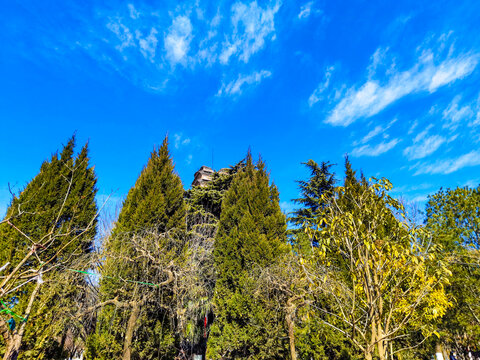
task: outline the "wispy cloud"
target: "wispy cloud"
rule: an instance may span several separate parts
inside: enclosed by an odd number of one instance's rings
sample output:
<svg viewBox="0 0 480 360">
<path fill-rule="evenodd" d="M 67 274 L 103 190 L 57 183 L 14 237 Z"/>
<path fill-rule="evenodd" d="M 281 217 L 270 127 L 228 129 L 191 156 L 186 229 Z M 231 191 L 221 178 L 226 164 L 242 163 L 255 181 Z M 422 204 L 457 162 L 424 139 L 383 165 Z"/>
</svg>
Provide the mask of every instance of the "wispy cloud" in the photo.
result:
<svg viewBox="0 0 480 360">
<path fill-rule="evenodd" d="M 175 133 L 173 137 L 174 137 L 174 146 L 177 150 L 178 149 L 182 146 L 184 146 L 190 144 L 191 140 L 190 138 L 185 138 L 182 133 Z"/>
<path fill-rule="evenodd" d="M 430 164 L 425 163 L 417 164 L 411 168 L 417 169 L 414 175 L 427 174 L 449 174 L 459 170 L 466 167 L 470 167 L 480 165 L 480 151 L 475 150 L 457 157 L 456 158 L 442 159 Z"/>
<path fill-rule="evenodd" d="M 140 12 L 136 9 L 134 5 L 130 3 L 130 4 L 127 5 L 129 12 L 130 16 L 132 19 L 136 19 L 139 18 L 140 14 Z"/>
<path fill-rule="evenodd" d="M 386 126 L 378 125 L 370 131 L 361 139 L 354 142 L 353 145 L 356 146 L 360 144 L 365 144 L 369 142 L 371 140 L 379 135 L 383 135 L 385 139 L 389 137 L 389 135 L 385 132 L 398 120 L 396 119 L 391 120 Z"/>
<path fill-rule="evenodd" d="M 445 121 L 442 127 L 452 130 L 456 130 L 461 123 L 473 118 L 475 114 L 470 105 L 459 106 L 461 100 L 461 96 L 457 95 L 442 113 L 442 117 Z"/>
<path fill-rule="evenodd" d="M 425 129 L 416 135 L 411 146 L 406 147 L 403 152 L 403 153 L 409 160 L 420 159 L 425 157 L 433 153 L 447 140 L 445 137 L 438 135 L 427 135 L 432 127 L 432 124 Z"/>
<path fill-rule="evenodd" d="M 247 75 L 240 74 L 237 79 L 232 81 L 227 84 L 223 84 L 219 90 L 216 96 L 238 95 L 242 93 L 243 89 L 246 85 L 258 85 L 263 79 L 268 78 L 273 74 L 269 71 L 265 70 L 260 70 L 262 71 L 257 72 Z"/>
<path fill-rule="evenodd" d="M 470 179 L 463 183 L 462 187 L 476 188 L 480 186 L 480 179 Z"/>
<path fill-rule="evenodd" d="M 148 59 L 152 62 L 154 62 L 158 40 L 156 36 L 158 31 L 152 27 L 148 36 L 143 37 L 141 30 L 136 30 L 135 34 L 139 44 L 140 50 L 143 56 Z"/>
<path fill-rule="evenodd" d="M 304 19 L 309 17 L 312 11 L 313 0 L 301 6 L 300 11 L 298 15 L 298 19 Z"/>
<path fill-rule="evenodd" d="M 432 93 L 439 88 L 471 74 L 478 64 L 479 54 L 475 53 L 464 53 L 454 56 L 450 53 L 443 55 L 442 49 L 424 49 L 413 65 L 408 70 L 398 71 L 393 65 L 387 68 L 382 80 L 378 80 L 378 75 L 375 70 L 382 57 L 382 53 L 372 56 L 372 61 L 368 69 L 368 79 L 362 84 L 350 86 L 344 85 L 345 90 L 328 115 L 325 122 L 337 126 L 347 126 L 361 118 L 367 118 L 377 114 L 387 107 L 405 96 L 421 92 Z"/>
<path fill-rule="evenodd" d="M 223 44 L 222 51 L 220 55 L 220 62 L 224 64 L 228 63 L 231 57 L 236 56 L 242 61 L 246 63 L 253 54 L 262 49 L 267 39 L 274 40 L 276 36 L 275 31 L 274 17 L 280 6 L 278 3 L 270 7 L 262 8 L 258 5 L 256 0 L 247 5 L 241 2 L 235 3 L 232 7 L 232 13 L 231 20 L 233 27 L 233 33 L 227 37 Z"/>
<path fill-rule="evenodd" d="M 136 85 L 154 92 L 163 92 L 169 84 L 174 84 L 182 76 L 202 71 L 225 76 L 232 73 L 232 69 L 241 63 L 242 71 L 247 73 L 252 70 L 246 66 L 254 56 L 266 49 L 268 44 L 276 39 L 275 18 L 282 4 L 274 0 L 264 5 L 254 1 L 237 1 L 227 8 L 223 6 L 206 6 L 199 1 L 161 9 L 143 2 L 126 4 L 115 8 L 96 7 L 97 21 L 92 21 L 88 15 L 73 14 L 76 23 L 81 23 L 83 27 L 80 31 L 86 36 L 73 42 L 68 36 L 73 36 L 70 32 L 55 47 L 83 51 L 105 68 L 112 69 Z M 215 72 L 208 70 L 215 66 Z"/>
<path fill-rule="evenodd" d="M 323 100 L 323 94 L 328 88 L 330 83 L 330 79 L 335 69 L 335 66 L 331 66 L 326 69 L 325 74 L 325 78 L 324 82 L 320 83 L 313 93 L 310 96 L 308 102 L 310 107 L 311 107 L 316 103 L 322 100 Z"/>
<path fill-rule="evenodd" d="M 281 203 L 280 201 L 280 206 L 283 213 L 288 215 L 289 214 L 295 210 L 294 204 L 291 202 L 286 201 L 282 201 Z"/>
<path fill-rule="evenodd" d="M 192 25 L 189 18 L 186 16 L 177 16 L 173 21 L 171 26 L 164 40 L 166 56 L 172 65 L 181 64 L 186 66 L 187 57 L 190 47 L 190 43 L 192 39 Z"/>
<path fill-rule="evenodd" d="M 362 156 L 366 156 L 375 157 L 387 152 L 395 147 L 400 141 L 400 139 L 396 138 L 389 141 L 388 142 L 384 141 L 374 146 L 370 145 L 371 144 L 364 145 L 354 148 L 352 152 L 352 156 L 358 157 Z"/>
<path fill-rule="evenodd" d="M 115 48 L 121 52 L 126 48 L 131 47 L 135 47 L 136 45 L 134 41 L 134 37 L 132 33 L 128 27 L 121 22 L 121 19 L 118 18 L 108 23 L 107 23 L 106 27 L 115 34 L 120 42 L 120 44 L 116 45 Z"/>
</svg>

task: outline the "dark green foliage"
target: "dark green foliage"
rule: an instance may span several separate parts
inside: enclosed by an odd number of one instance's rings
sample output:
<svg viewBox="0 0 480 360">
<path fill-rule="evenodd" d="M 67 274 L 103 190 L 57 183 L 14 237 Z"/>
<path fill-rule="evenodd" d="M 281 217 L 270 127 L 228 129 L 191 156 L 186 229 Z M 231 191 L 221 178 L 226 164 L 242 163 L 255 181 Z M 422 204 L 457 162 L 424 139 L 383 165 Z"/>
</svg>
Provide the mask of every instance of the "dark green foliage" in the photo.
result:
<svg viewBox="0 0 480 360">
<path fill-rule="evenodd" d="M 168 139 L 166 138 L 158 151 L 153 151 L 148 163 L 137 180 L 134 187 L 130 190 L 124 203 L 117 222 L 113 231 L 114 234 L 125 232 L 134 232 L 137 230 L 154 229 L 159 232 L 164 232 L 174 229 L 185 229 L 185 207 L 183 197 L 183 187 L 180 178 L 174 172 L 174 167 L 168 151 Z"/>
<path fill-rule="evenodd" d="M 280 210 L 278 192 L 275 186 L 270 184 L 264 165 L 261 161 L 254 165 L 250 154 L 247 154 L 245 168 L 236 175 L 224 199 L 219 228 L 215 243 L 214 258 L 217 277 L 214 300 L 215 320 L 211 330 L 207 348 L 207 359 L 229 359 L 240 358 L 263 359 L 283 359 L 286 355 L 286 346 L 283 320 L 278 312 L 274 311 L 276 304 L 272 304 L 268 299 L 256 297 L 254 292 L 256 279 L 251 276 L 251 269 L 257 267 L 265 267 L 275 262 L 278 257 L 287 251 L 285 234 L 286 230 L 285 217 Z"/>
<path fill-rule="evenodd" d="M 84 282 L 82 277 L 76 277 L 63 284 L 62 292 L 52 291 L 60 280 L 62 271 L 77 262 L 93 250 L 93 243 L 96 232 L 96 219 L 97 207 L 95 202 L 96 188 L 96 178 L 93 168 L 89 166 L 88 145 L 84 146 L 78 155 L 74 157 L 75 138 L 72 137 L 59 155 L 54 154 L 50 160 L 43 163 L 39 172 L 12 201 L 6 215 L 12 225 L 4 224 L 0 225 L 0 241 L 2 245 L 0 256 L 0 264 L 10 262 L 3 274 L 9 273 L 25 256 L 32 247 L 34 242 L 38 244 L 36 254 L 25 263 L 23 270 L 51 269 L 43 277 L 44 283 L 36 300 L 29 324 L 34 326 L 27 326 L 22 348 L 33 357 L 40 358 L 40 354 L 50 353 L 50 358 L 57 358 L 62 355 L 61 339 L 70 329 L 74 341 L 77 333 L 75 323 L 58 318 L 58 313 L 73 312 L 79 305 L 78 301 L 82 298 L 79 288 Z M 20 314 L 24 311 L 34 285 L 30 283 L 9 295 L 10 301 L 16 302 L 15 311 Z"/>
<path fill-rule="evenodd" d="M 49 241 L 53 243 L 50 250 L 41 253 L 46 258 L 54 255 L 60 243 L 65 244 L 77 235 L 83 233 L 80 237 L 68 245 L 67 253 L 80 247 L 85 251 L 90 251 L 96 230 L 95 226 L 84 232 L 91 221 L 96 225 L 95 215 L 97 210 L 94 198 L 96 193 L 96 178 L 92 169 L 88 167 L 88 148 L 86 144 L 76 159 L 74 153 L 75 140 L 73 136 L 62 151 L 60 155 L 54 154 L 50 160 L 43 163 L 38 174 L 29 183 L 19 195 L 14 197 L 7 211 L 6 218 L 10 218 L 10 222 L 26 235 L 23 235 L 12 227 L 5 224 L 1 227 L 1 237 L 6 246 L 2 248 L 0 262 L 10 261 L 11 265 L 3 271 L 8 272 L 16 262 L 22 259 L 31 244 L 26 236 L 40 244 Z M 28 263 L 33 266 L 38 259 Z"/>
<path fill-rule="evenodd" d="M 296 337 L 296 348 L 299 359 L 312 359 L 316 360 L 335 359 L 342 359 L 343 354 L 348 354 L 347 348 L 351 348 L 345 338 L 341 336 L 332 328 L 324 324 L 323 320 L 326 318 L 325 314 L 314 310 L 316 308 L 307 308 L 298 310 L 297 317 L 297 325 L 295 333 Z M 334 322 L 333 317 L 327 317 L 329 322 Z M 321 300 L 327 301 L 325 298 Z M 306 314 L 310 314 L 307 318 Z"/>
<path fill-rule="evenodd" d="M 120 308 L 115 305 L 106 305 L 98 317 L 96 333 L 88 340 L 87 359 L 113 359 L 122 357 L 125 336 L 129 319 L 133 316 L 135 330 L 131 347 L 133 359 L 143 359 L 158 358 L 158 354 L 173 354 L 178 341 L 174 332 L 174 319 L 167 309 L 173 300 L 172 288 L 157 288 L 126 282 L 120 279 L 157 283 L 164 280 L 153 263 L 157 258 L 149 260 L 144 254 L 149 250 L 151 255 L 159 251 L 159 256 L 173 261 L 182 255 L 184 232 L 186 228 L 185 217 L 186 212 L 183 196 L 183 188 L 180 178 L 175 174 L 172 160 L 169 155 L 167 137 L 161 147 L 153 151 L 149 160 L 133 187 L 128 194 L 111 235 L 106 242 L 104 253 L 105 261 L 102 270 L 102 278 L 100 286 L 100 301 L 104 302 L 116 298 L 126 306 Z M 140 304 L 141 311 L 137 318 L 132 314 L 134 302 Z M 167 234 L 159 239 L 158 234 Z M 156 235 L 150 237 L 149 232 Z"/>
<path fill-rule="evenodd" d="M 222 202 L 226 192 L 229 188 L 232 182 L 234 176 L 244 165 L 242 161 L 240 163 L 224 171 L 214 173 L 211 180 L 203 186 L 195 186 L 185 192 L 185 200 L 188 206 L 188 217 L 189 231 L 195 224 L 206 223 L 214 224 L 218 223 L 222 209 Z"/>
<path fill-rule="evenodd" d="M 183 296 L 182 320 L 183 328 L 179 329 L 182 335 L 182 344 L 188 354 L 205 354 L 206 348 L 206 340 L 204 336 L 204 319 L 213 315 L 211 306 L 215 285 L 216 275 L 213 258 L 213 245 L 222 209 L 222 203 L 226 193 L 230 186 L 236 173 L 245 166 L 243 160 L 236 165 L 214 173 L 211 180 L 201 186 L 194 186 L 184 194 L 187 206 L 187 215 L 188 245 L 191 250 L 190 263 L 196 265 L 191 268 L 196 270 L 189 273 L 186 288 L 188 289 Z"/>
<path fill-rule="evenodd" d="M 300 208 L 294 211 L 289 219 L 292 224 L 297 227 L 302 227 L 306 224 L 311 224 L 319 209 L 323 207 L 325 203 L 322 199 L 322 195 L 327 195 L 333 191 L 336 182 L 335 175 L 330 168 L 334 165 L 327 162 L 322 162 L 320 166 L 314 161 L 310 159 L 307 163 L 303 163 L 309 170 L 311 174 L 308 181 L 300 180 L 297 181 L 300 191 L 301 197 L 293 200 L 296 204 L 300 205 Z"/>
</svg>

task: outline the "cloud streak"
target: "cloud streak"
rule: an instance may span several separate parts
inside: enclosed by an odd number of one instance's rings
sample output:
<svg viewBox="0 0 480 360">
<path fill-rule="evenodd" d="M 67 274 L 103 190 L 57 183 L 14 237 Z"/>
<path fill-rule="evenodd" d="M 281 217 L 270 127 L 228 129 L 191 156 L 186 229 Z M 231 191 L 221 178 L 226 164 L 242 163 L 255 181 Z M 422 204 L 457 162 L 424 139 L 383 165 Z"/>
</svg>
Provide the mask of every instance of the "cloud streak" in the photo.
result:
<svg viewBox="0 0 480 360">
<path fill-rule="evenodd" d="M 457 56 L 448 55 L 438 62 L 435 58 L 440 56 L 428 48 L 419 56 L 415 64 L 408 69 L 400 72 L 394 68 L 388 68 L 382 81 L 374 78 L 375 69 L 386 55 L 379 56 L 378 50 L 372 57 L 372 63 L 368 68 L 369 78 L 362 84 L 352 86 L 342 85 L 346 89 L 327 116 L 325 122 L 335 126 L 347 126 L 359 119 L 374 116 L 395 102 L 409 95 L 420 93 L 433 93 L 441 87 L 463 78 L 471 74 L 478 64 L 479 54 L 475 53 L 464 53 Z M 316 102 L 310 101 L 311 106 Z M 311 97 L 315 94 L 316 90 Z"/>
<path fill-rule="evenodd" d="M 369 144 L 365 145 L 355 148 L 352 152 L 352 156 L 357 157 L 364 156 L 375 157 L 387 152 L 395 147 L 400 141 L 400 139 L 396 138 L 389 141 L 388 142 L 384 141 L 374 146 Z"/>
<path fill-rule="evenodd" d="M 470 105 L 466 105 L 462 106 L 459 105 L 461 99 L 461 95 L 457 95 L 442 113 L 442 117 L 445 122 L 444 123 L 443 127 L 449 129 L 453 131 L 457 129 L 460 124 L 465 121 L 473 118 L 475 114 Z"/>
<path fill-rule="evenodd" d="M 298 15 L 298 19 L 304 19 L 309 17 L 312 11 L 313 0 L 301 6 L 300 11 Z"/>
<path fill-rule="evenodd" d="M 417 169 L 414 175 L 427 174 L 449 174 L 457 171 L 466 167 L 471 167 L 480 165 L 480 151 L 476 150 L 470 152 L 454 158 L 437 160 L 436 162 L 429 164 L 424 163 L 422 164 L 418 164 L 414 167 Z"/>
<path fill-rule="evenodd" d="M 433 125 L 430 125 L 424 130 L 417 134 L 413 140 L 413 144 L 404 149 L 403 154 L 410 160 L 420 159 L 425 157 L 435 152 L 442 144 L 446 142 L 446 138 L 442 136 L 438 135 L 428 135 L 429 132 Z"/>
<path fill-rule="evenodd" d="M 266 70 L 260 70 L 262 71 L 255 72 L 251 74 L 247 75 L 240 74 L 237 79 L 232 81 L 227 84 L 223 84 L 219 90 L 216 96 L 229 96 L 240 95 L 244 89 L 247 85 L 254 86 L 258 85 L 263 79 L 271 77 L 272 73 Z"/>
</svg>

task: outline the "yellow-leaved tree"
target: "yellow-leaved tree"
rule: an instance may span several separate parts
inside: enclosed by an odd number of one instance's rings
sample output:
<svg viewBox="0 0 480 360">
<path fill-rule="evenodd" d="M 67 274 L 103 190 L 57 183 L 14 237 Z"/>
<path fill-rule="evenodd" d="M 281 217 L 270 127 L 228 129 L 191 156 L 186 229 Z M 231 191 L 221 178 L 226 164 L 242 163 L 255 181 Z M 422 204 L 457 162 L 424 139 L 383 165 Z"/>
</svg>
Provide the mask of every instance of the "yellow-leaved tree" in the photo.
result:
<svg viewBox="0 0 480 360">
<path fill-rule="evenodd" d="M 327 205 L 317 213 L 315 227 L 306 229 L 307 233 L 318 244 L 313 253 L 314 261 L 305 261 L 305 264 L 315 264 L 317 270 L 309 268 L 309 277 L 316 289 L 321 289 L 322 301 L 317 301 L 315 307 L 325 316 L 323 321 L 348 338 L 356 349 L 368 360 L 377 357 L 381 360 L 393 358 L 394 354 L 419 345 L 435 331 L 435 322 L 442 317 L 450 305 L 444 289 L 451 273 L 436 255 L 438 248 L 432 241 L 425 228 L 410 221 L 403 206 L 387 193 L 393 187 L 387 179 L 354 181 L 345 181 L 345 186 L 336 188 L 333 195 L 325 198 Z"/>
</svg>

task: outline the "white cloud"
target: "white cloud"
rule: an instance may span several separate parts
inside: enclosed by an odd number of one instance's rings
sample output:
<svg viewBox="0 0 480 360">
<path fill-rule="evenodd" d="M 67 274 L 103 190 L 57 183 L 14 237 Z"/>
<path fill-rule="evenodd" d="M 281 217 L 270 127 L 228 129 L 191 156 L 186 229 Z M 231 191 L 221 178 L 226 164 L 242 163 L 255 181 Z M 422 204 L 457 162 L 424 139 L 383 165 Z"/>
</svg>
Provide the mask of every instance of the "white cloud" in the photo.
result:
<svg viewBox="0 0 480 360">
<path fill-rule="evenodd" d="M 433 124 L 431 124 L 426 128 L 417 134 L 413 140 L 413 145 L 409 146 L 404 149 L 403 154 L 410 160 L 420 159 L 425 157 L 431 154 L 437 150 L 441 145 L 447 141 L 445 137 L 438 135 L 433 135 L 427 136 L 429 132 L 433 127 Z"/>
<path fill-rule="evenodd" d="M 467 181 L 462 185 L 463 187 L 476 188 L 480 186 L 480 179 L 471 179 Z"/>
<path fill-rule="evenodd" d="M 136 38 L 139 44 L 140 50 L 143 56 L 153 62 L 155 57 L 156 49 L 158 41 L 156 36 L 157 32 L 156 28 L 151 28 L 150 33 L 146 38 L 142 38 L 142 33 L 138 30 L 136 30 Z"/>
<path fill-rule="evenodd" d="M 408 131 L 408 134 L 412 134 L 414 130 L 415 130 L 418 125 L 418 120 L 414 120 Z"/>
<path fill-rule="evenodd" d="M 365 144 L 369 142 L 372 139 L 381 134 L 383 134 L 384 139 L 389 137 L 389 136 L 386 132 L 397 120 L 398 119 L 394 119 L 385 126 L 378 125 L 368 133 L 359 141 L 355 141 L 352 145 L 356 146 L 360 144 Z"/>
<path fill-rule="evenodd" d="M 165 37 L 164 41 L 166 56 L 172 65 L 175 65 L 179 63 L 185 66 L 187 61 L 187 57 L 190 47 L 190 43 L 192 39 L 192 25 L 189 18 L 186 16 L 177 16 L 173 21 L 168 33 Z"/>
<path fill-rule="evenodd" d="M 120 45 L 116 46 L 117 50 L 122 51 L 126 48 L 131 47 L 136 47 L 133 35 L 129 28 L 122 23 L 121 23 L 120 19 L 115 20 L 117 21 L 112 21 L 107 24 L 107 28 L 115 34 L 120 41 Z"/>
<path fill-rule="evenodd" d="M 229 95 L 238 95 L 242 93 L 244 85 L 258 85 L 262 80 L 271 76 L 271 72 L 266 70 L 262 70 L 248 75 L 244 75 L 240 74 L 237 79 L 232 81 L 227 84 L 223 84 L 219 90 L 216 96 Z"/>
<path fill-rule="evenodd" d="M 401 140 L 396 138 L 387 142 L 383 141 L 375 146 L 372 146 L 368 144 L 354 148 L 352 152 L 352 156 L 358 157 L 362 156 L 366 156 L 375 157 L 380 155 L 390 150 L 397 145 Z"/>
<path fill-rule="evenodd" d="M 379 125 L 373 129 L 366 135 L 361 139 L 359 143 L 364 144 L 366 143 L 373 138 L 380 134 L 384 131 L 384 128 Z"/>
<path fill-rule="evenodd" d="M 218 28 L 222 19 L 219 10 L 216 14 L 208 24 L 208 30 L 205 37 L 199 42 L 199 49 L 196 55 L 197 60 L 200 62 L 205 62 L 210 66 L 218 60 L 218 50 L 219 46 L 218 42 L 216 38 L 218 34 Z"/>
<path fill-rule="evenodd" d="M 445 159 L 439 160 L 432 164 L 418 164 L 411 168 L 418 168 L 414 175 L 425 174 L 449 174 L 459 170 L 465 167 L 470 167 L 480 165 L 480 151 L 475 150 L 468 153 L 455 158 Z"/>
<path fill-rule="evenodd" d="M 301 6 L 300 11 L 300 12 L 298 15 L 298 19 L 302 19 L 307 18 L 309 17 L 312 11 L 313 0 Z"/>
<path fill-rule="evenodd" d="M 443 127 L 452 130 L 456 130 L 462 121 L 470 119 L 474 117 L 474 113 L 471 107 L 468 104 L 462 107 L 458 106 L 461 99 L 461 95 L 457 95 L 442 113 L 442 117 L 445 121 Z"/>
<path fill-rule="evenodd" d="M 466 53 L 453 57 L 450 53 L 440 61 L 434 59 L 440 54 L 434 55 L 433 50 L 425 50 L 411 68 L 400 72 L 394 68 L 389 68 L 383 81 L 372 78 L 375 74 L 374 70 L 383 57 L 379 54 L 372 56 L 372 63 L 367 70 L 369 71 L 369 79 L 360 85 L 348 86 L 341 99 L 334 105 L 325 122 L 337 126 L 347 126 L 360 118 L 372 117 L 396 101 L 408 95 L 423 92 L 433 93 L 440 87 L 467 76 L 472 73 L 478 64 L 479 54 Z"/>
<path fill-rule="evenodd" d="M 418 195 L 412 198 L 411 201 L 414 202 L 426 202 L 428 199 L 429 194 L 421 194 L 423 195 Z"/>
<path fill-rule="evenodd" d="M 279 8 L 279 4 L 264 9 L 260 8 L 255 0 L 248 5 L 241 2 L 235 3 L 232 7 L 232 13 L 231 20 L 233 27 L 233 32 L 231 36 L 227 37 L 223 44 L 222 52 L 219 57 L 221 63 L 227 64 L 232 56 L 235 55 L 242 61 L 246 63 L 253 54 L 262 49 L 267 38 L 275 39 L 275 32 L 274 17 Z"/>
<path fill-rule="evenodd" d="M 193 4 L 173 5 L 160 11 L 151 5 L 143 4 L 141 9 L 136 3 L 128 2 L 114 9 L 100 7 L 97 11 L 105 21 L 100 28 L 89 29 L 84 39 L 74 42 L 76 48 L 80 49 L 104 66 L 111 68 L 136 85 L 151 92 L 163 92 L 185 74 L 178 76 L 178 72 L 183 66 L 191 71 L 204 71 L 213 66 L 217 68 L 218 75 L 225 77 L 232 73 L 231 67 L 238 63 L 248 63 L 252 57 L 265 49 L 269 43 L 275 39 L 275 17 L 281 5 L 279 0 L 273 0 L 266 3 L 249 0 L 236 0 L 223 12 L 224 6 L 205 6 L 198 1 Z M 253 68 L 241 70 L 245 73 L 252 72 Z"/>
<path fill-rule="evenodd" d="M 129 4 L 127 5 L 128 7 L 130 16 L 132 19 L 136 19 L 139 18 L 140 14 L 136 9 L 133 4 Z"/>
<path fill-rule="evenodd" d="M 426 137 L 419 143 L 414 144 L 404 149 L 403 153 L 409 160 L 420 159 L 425 157 L 431 154 L 437 150 L 446 140 L 444 137 L 437 135 L 432 135 Z"/>
<path fill-rule="evenodd" d="M 326 69 L 325 74 L 325 80 L 324 82 L 319 84 L 319 85 L 311 95 L 309 98 L 309 105 L 311 108 L 314 104 L 323 99 L 323 95 L 322 95 L 328 88 L 330 83 L 330 79 L 332 74 L 335 69 L 335 66 L 331 66 Z"/>
<path fill-rule="evenodd" d="M 191 154 L 190 154 L 186 157 L 185 161 L 187 165 L 190 165 L 193 159 L 193 155 Z"/>
<path fill-rule="evenodd" d="M 288 214 L 287 215 L 295 210 L 294 204 L 291 202 L 283 201 L 279 204 L 284 214 Z"/>
<path fill-rule="evenodd" d="M 177 150 L 178 149 L 182 146 L 186 146 L 186 145 L 190 144 L 191 140 L 190 138 L 184 138 L 182 133 L 175 133 L 173 137 L 174 137 L 174 146 Z"/>
<path fill-rule="evenodd" d="M 385 63 L 387 56 L 387 55 L 389 48 L 385 48 L 379 47 L 370 58 L 370 63 L 368 67 L 367 66 L 368 77 L 369 79 L 373 77 L 376 73 L 379 67 Z"/>
</svg>

